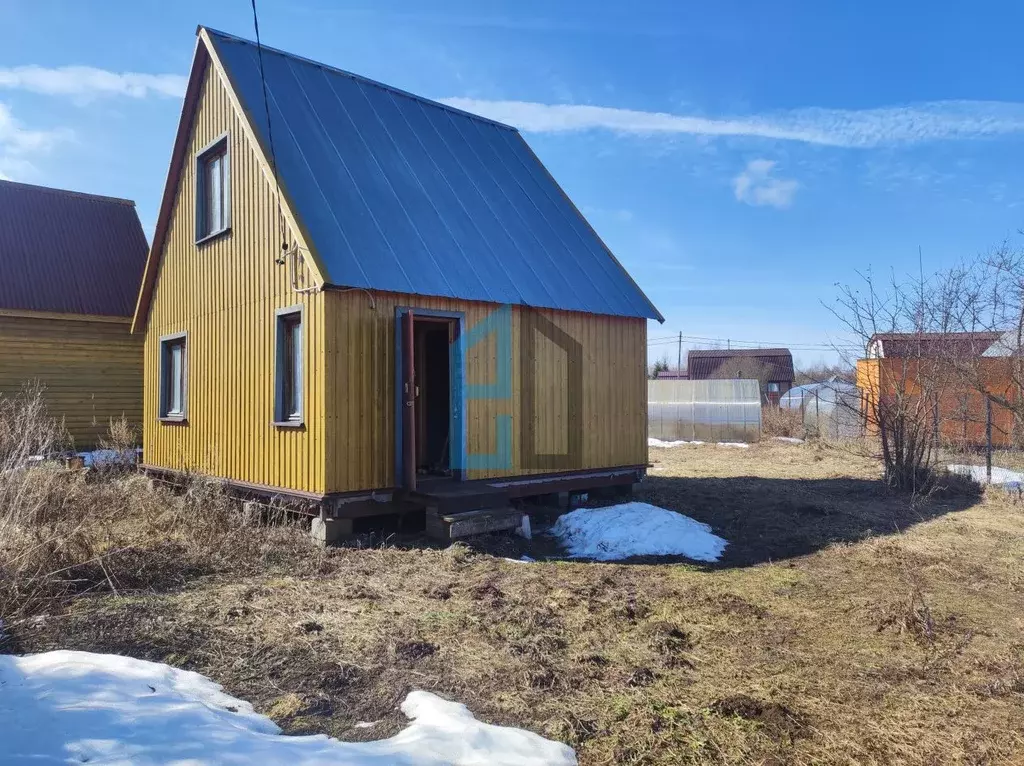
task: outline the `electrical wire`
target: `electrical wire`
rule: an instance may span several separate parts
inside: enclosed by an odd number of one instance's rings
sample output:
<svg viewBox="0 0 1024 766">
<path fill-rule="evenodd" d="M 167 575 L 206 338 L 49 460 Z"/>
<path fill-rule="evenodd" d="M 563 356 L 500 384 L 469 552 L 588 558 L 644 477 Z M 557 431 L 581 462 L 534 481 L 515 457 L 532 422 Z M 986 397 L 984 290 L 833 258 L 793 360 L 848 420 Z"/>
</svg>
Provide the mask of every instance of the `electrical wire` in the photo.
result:
<svg viewBox="0 0 1024 766">
<path fill-rule="evenodd" d="M 281 241 L 281 256 L 283 260 L 288 249 L 287 242 L 284 235 L 283 215 L 280 194 L 280 188 L 274 143 L 268 92 L 264 68 L 263 49 L 260 36 L 258 16 L 256 5 L 256 0 L 251 0 L 254 27 L 258 56 L 259 67 L 267 126 L 269 150 L 274 180 L 275 199 L 276 197 L 278 236 Z"/>
</svg>

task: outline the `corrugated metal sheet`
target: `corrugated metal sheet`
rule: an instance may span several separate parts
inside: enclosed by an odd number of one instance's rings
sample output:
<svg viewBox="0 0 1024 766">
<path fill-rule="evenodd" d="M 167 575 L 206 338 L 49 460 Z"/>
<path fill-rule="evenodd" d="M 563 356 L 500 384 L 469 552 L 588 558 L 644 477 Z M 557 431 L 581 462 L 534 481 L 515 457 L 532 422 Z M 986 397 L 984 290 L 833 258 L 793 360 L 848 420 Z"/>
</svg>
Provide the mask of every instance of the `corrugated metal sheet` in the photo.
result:
<svg viewBox="0 0 1024 766">
<path fill-rule="evenodd" d="M 264 48 L 264 64 L 275 152 L 282 186 L 327 270 L 331 284 L 415 294 L 659 319 L 663 318 L 614 258 L 515 129 L 298 57 Z M 257 50 L 254 43 L 208 30 L 232 84 L 267 150 L 270 145 Z"/>
<path fill-rule="evenodd" d="M 965 358 L 981 356 L 1001 338 L 1002 333 L 997 331 L 982 331 L 978 332 L 932 333 L 876 333 L 869 339 L 868 348 L 874 347 L 877 342 L 881 342 L 882 355 L 886 358 L 941 357 Z"/>
<path fill-rule="evenodd" d="M 691 380 L 699 380 L 737 377 L 741 372 L 745 375 L 755 376 L 764 381 L 794 381 L 794 370 L 792 356 L 789 350 L 784 348 L 766 349 L 690 350 L 687 356 L 687 372 Z"/>
<path fill-rule="evenodd" d="M 720 441 L 755 442 L 760 440 L 761 420 L 761 400 L 758 382 L 752 378 L 731 380 L 648 380 L 648 426 L 649 436 L 666 441 L 678 440 L 716 442 Z"/>
<path fill-rule="evenodd" d="M 0 308 L 4 309 L 106 316 L 130 316 L 134 309 L 148 248 L 133 202 L 0 180 Z"/>
</svg>

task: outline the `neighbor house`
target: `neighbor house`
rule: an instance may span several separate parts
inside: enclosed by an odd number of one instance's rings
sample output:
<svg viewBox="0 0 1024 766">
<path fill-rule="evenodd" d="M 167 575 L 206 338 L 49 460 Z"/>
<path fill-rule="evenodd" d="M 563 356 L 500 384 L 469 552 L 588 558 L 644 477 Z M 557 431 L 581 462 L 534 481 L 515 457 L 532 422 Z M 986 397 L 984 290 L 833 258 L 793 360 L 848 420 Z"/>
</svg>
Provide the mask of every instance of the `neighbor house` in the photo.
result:
<svg viewBox="0 0 1024 766">
<path fill-rule="evenodd" d="M 1013 362 L 1010 333 L 981 331 L 953 333 L 879 333 L 872 336 L 866 345 L 866 357 L 857 362 L 857 385 L 861 392 L 862 410 L 869 434 L 878 432 L 877 411 L 887 400 L 911 412 L 923 412 L 929 426 L 936 428 L 943 443 L 959 447 L 977 447 L 987 444 L 990 431 L 993 445 L 1006 448 L 1020 441 L 1022 434 L 1011 410 L 999 405 L 998 400 L 1018 402 L 1020 377 L 1010 366 Z M 988 403 L 989 396 L 995 396 L 997 401 Z M 927 400 L 916 406 L 922 395 Z M 909 404 L 898 405 L 900 400 Z"/>
<path fill-rule="evenodd" d="M 729 349 L 689 350 L 687 357 L 687 370 L 690 380 L 731 379 L 753 378 L 758 380 L 761 388 L 762 403 L 778 405 L 780 396 L 794 384 L 794 369 L 792 356 L 789 350 L 784 348 L 762 348 L 758 349 Z"/>
<path fill-rule="evenodd" d="M 0 394 L 10 396 L 18 393 L 29 381 L 41 383 L 51 416 L 62 418 L 78 449 L 93 447 L 109 427 L 110 420 L 125 417 L 137 425 L 142 421 L 142 339 L 130 335 L 130 324 L 148 248 L 133 201 L 0 180 Z"/>
<path fill-rule="evenodd" d="M 462 511 L 506 502 L 509 497 L 635 482 L 646 469 L 646 322 L 660 315 L 514 129 L 337 69 L 201 27 L 134 326 L 146 335 L 144 461 L 149 468 L 168 472 L 201 471 L 252 493 L 311 501 L 323 518 L 363 516 L 396 494 L 422 502 L 459 496 Z"/>
</svg>

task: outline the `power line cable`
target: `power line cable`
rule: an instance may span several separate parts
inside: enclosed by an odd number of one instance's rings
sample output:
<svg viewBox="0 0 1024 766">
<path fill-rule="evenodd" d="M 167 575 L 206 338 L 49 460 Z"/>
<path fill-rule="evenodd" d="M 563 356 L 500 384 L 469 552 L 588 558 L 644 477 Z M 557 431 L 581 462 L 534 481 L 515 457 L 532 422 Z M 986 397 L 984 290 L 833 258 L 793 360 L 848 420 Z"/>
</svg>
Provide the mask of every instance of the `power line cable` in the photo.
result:
<svg viewBox="0 0 1024 766">
<path fill-rule="evenodd" d="M 258 54 L 259 69 L 261 81 L 267 127 L 269 149 L 274 182 L 275 200 L 276 198 L 278 236 L 281 241 L 281 254 L 279 262 L 283 262 L 284 255 L 288 248 L 284 235 L 283 216 L 280 195 L 280 188 L 273 134 L 268 92 L 264 66 L 263 48 L 261 41 L 256 0 L 251 0 L 252 14 Z"/>
</svg>

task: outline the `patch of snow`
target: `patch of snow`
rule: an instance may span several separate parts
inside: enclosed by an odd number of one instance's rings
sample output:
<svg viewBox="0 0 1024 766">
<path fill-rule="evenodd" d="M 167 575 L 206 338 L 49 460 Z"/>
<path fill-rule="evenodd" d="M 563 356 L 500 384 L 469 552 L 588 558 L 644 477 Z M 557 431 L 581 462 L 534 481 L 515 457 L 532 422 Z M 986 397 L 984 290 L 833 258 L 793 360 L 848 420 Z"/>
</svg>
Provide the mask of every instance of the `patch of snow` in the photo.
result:
<svg viewBox="0 0 1024 766">
<path fill-rule="evenodd" d="M 750 444 L 746 443 L 736 442 L 718 442 L 717 445 L 719 447 L 734 448 L 739 448 L 746 449 L 750 447 Z"/>
<path fill-rule="evenodd" d="M 360 729 L 372 728 L 373 727 L 380 723 L 380 721 L 376 721 L 370 722 L 359 721 L 354 724 L 354 727 Z"/>
<path fill-rule="evenodd" d="M 270 719 L 255 712 L 250 704 L 225 694 L 219 685 L 196 673 L 126 657 L 71 651 L 59 651 L 21 657 L 0 654 L 0 748 L 4 764 L 88 763 L 92 766 L 153 766 L 175 764 L 290 766 L 520 766 L 533 765 L 574 766 L 577 762 L 572 748 L 523 730 L 489 725 L 476 720 L 465 706 L 420 690 L 411 692 L 400 707 L 412 723 L 393 738 L 372 742 L 346 743 L 322 735 L 285 737 Z"/>
<path fill-rule="evenodd" d="M 950 472 L 968 476 L 983 485 L 989 483 L 985 466 L 975 466 L 955 464 L 946 466 Z M 992 485 L 1024 482 L 1024 473 L 993 466 L 992 471 Z"/>
<path fill-rule="evenodd" d="M 520 528 L 516 530 L 516 534 L 525 539 L 528 540 L 532 539 L 532 531 L 530 519 L 529 515 L 523 514 L 522 520 Z"/>
<path fill-rule="evenodd" d="M 801 444 L 805 443 L 805 440 L 800 438 L 780 436 L 777 436 L 772 439 L 779 442 L 791 444 Z"/>
<path fill-rule="evenodd" d="M 503 557 L 505 561 L 512 563 L 518 564 L 527 563 L 535 563 L 537 560 L 525 554 L 518 559 L 507 557 Z"/>
<path fill-rule="evenodd" d="M 698 561 L 718 561 L 728 542 L 715 535 L 709 526 L 679 513 L 641 502 L 631 502 L 604 508 L 580 509 L 561 516 L 550 531 L 559 538 L 571 557 L 609 561 L 644 555 L 681 555 Z"/>
<path fill-rule="evenodd" d="M 684 440 L 670 441 L 664 441 L 653 437 L 649 437 L 648 442 L 648 447 L 663 448 L 670 448 L 687 445 L 702 445 L 706 442 L 700 441 L 688 441 Z"/>
</svg>

